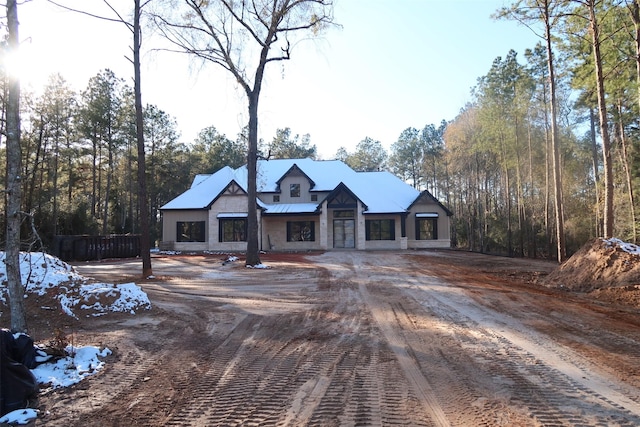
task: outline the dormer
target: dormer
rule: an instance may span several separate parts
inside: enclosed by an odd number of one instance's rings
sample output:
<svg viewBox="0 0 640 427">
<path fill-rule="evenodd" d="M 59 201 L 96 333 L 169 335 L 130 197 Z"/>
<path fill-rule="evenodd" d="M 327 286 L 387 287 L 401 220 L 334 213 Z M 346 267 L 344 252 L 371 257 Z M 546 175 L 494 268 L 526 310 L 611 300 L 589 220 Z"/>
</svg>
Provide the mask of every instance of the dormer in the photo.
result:
<svg viewBox="0 0 640 427">
<path fill-rule="evenodd" d="M 276 190 L 277 194 L 273 195 L 273 203 L 307 203 L 317 201 L 317 195 L 309 194 L 316 183 L 295 164 L 276 182 L 277 187 Z"/>
<path fill-rule="evenodd" d="M 298 178 L 303 179 L 307 181 L 309 190 L 313 189 L 315 182 L 304 173 L 296 164 L 292 164 L 294 165 L 276 182 L 277 186 L 277 191 L 282 192 L 281 184 L 285 179 L 289 177 L 294 178 Z"/>
</svg>

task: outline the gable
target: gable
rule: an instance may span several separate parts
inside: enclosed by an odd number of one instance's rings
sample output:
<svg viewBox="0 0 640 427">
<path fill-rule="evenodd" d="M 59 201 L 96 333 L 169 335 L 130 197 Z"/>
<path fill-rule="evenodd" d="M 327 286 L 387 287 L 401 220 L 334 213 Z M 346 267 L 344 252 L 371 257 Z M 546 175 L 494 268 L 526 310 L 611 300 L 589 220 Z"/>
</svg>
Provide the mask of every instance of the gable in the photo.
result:
<svg viewBox="0 0 640 427">
<path fill-rule="evenodd" d="M 358 200 L 357 196 L 342 183 L 340 183 L 336 189 L 329 194 L 326 199 L 329 208 L 336 209 L 346 209 L 357 208 L 357 204 Z"/>
<path fill-rule="evenodd" d="M 409 208 L 413 208 L 417 205 L 436 205 L 442 209 L 444 213 L 448 216 L 453 216 L 453 213 L 448 209 L 439 201 L 427 190 L 423 190 L 420 194 L 414 201 Z"/>
<path fill-rule="evenodd" d="M 223 196 L 246 196 L 247 194 L 245 190 L 237 183 L 234 180 L 227 185 L 227 187 L 216 196 L 206 208 L 211 208 L 213 204 L 217 201 Z M 237 203 L 236 201 L 231 203 Z"/>
<path fill-rule="evenodd" d="M 276 182 L 277 187 L 276 190 L 277 192 L 281 192 L 281 185 L 283 181 L 287 178 L 299 178 L 306 179 L 308 182 L 310 191 L 315 186 L 315 182 L 306 174 L 299 168 L 297 164 L 294 163 L 288 171 L 281 177 Z"/>
<path fill-rule="evenodd" d="M 197 175 L 194 182 L 190 188 L 160 208 L 161 210 L 186 209 L 209 209 L 218 197 L 227 191 L 238 191 L 243 188 L 239 185 L 235 179 L 235 171 L 229 167 L 225 167 L 211 175 Z"/>
<path fill-rule="evenodd" d="M 227 187 L 221 194 L 222 195 L 234 196 L 241 195 L 241 196 L 246 195 L 246 193 L 243 188 L 238 185 L 235 181 L 232 181 Z"/>
</svg>

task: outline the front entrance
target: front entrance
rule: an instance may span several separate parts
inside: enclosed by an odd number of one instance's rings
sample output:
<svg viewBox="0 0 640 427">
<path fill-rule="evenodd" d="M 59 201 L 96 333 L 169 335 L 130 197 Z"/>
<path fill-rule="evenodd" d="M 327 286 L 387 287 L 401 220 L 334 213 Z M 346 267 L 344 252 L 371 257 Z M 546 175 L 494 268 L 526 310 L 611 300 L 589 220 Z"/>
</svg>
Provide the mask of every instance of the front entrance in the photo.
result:
<svg viewBox="0 0 640 427">
<path fill-rule="evenodd" d="M 355 219 L 334 219 L 333 224 L 333 232 L 334 248 L 355 248 Z"/>
</svg>

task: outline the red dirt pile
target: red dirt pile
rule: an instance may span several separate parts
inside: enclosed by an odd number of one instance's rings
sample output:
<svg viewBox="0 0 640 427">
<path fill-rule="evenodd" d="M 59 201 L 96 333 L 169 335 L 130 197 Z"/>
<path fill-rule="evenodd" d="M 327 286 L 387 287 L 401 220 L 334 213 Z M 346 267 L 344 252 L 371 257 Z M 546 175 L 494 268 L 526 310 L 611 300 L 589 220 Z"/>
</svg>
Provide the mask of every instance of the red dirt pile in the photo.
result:
<svg viewBox="0 0 640 427">
<path fill-rule="evenodd" d="M 606 239 L 598 238 L 586 244 L 577 252 L 544 279 L 542 283 L 544 286 L 588 293 L 595 298 L 640 307 L 640 247 L 617 239 Z"/>
</svg>

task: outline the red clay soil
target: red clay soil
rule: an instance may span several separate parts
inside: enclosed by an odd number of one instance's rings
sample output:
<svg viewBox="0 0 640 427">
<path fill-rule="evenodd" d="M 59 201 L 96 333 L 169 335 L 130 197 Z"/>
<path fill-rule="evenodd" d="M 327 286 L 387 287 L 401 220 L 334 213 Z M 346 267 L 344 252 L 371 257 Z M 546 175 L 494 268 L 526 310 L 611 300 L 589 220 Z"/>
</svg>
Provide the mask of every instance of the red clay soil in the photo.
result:
<svg viewBox="0 0 640 427">
<path fill-rule="evenodd" d="M 640 254 L 627 250 L 620 244 L 614 240 L 606 240 L 598 238 L 585 245 L 568 260 L 548 275 L 541 283 L 545 286 L 577 292 L 586 293 L 595 300 L 605 301 L 635 307 L 640 307 Z"/>
<path fill-rule="evenodd" d="M 105 282 L 137 281 L 148 294 L 154 308 L 134 315 L 122 314 L 72 320 L 42 306 L 53 306 L 55 301 L 29 299 L 30 325 L 37 341 L 46 342 L 56 328 L 63 330 L 76 345 L 101 345 L 112 349 L 103 372 L 67 389 L 44 390 L 39 399 L 39 426 L 353 426 L 357 425 L 474 426 L 613 425 L 640 426 L 640 310 L 631 283 L 615 287 L 616 295 L 602 296 L 603 286 L 590 293 L 572 290 L 589 290 L 575 270 L 560 270 L 554 262 L 498 257 L 459 251 L 440 250 L 391 252 L 333 251 L 324 253 L 262 254 L 261 259 L 268 269 L 246 269 L 242 260 L 225 263 L 226 255 L 154 256 L 154 278 L 140 281 L 138 259 L 77 264 L 79 273 Z M 604 249 L 601 254 L 614 261 L 623 256 Z M 585 261 L 582 270 L 594 263 Z"/>
</svg>

